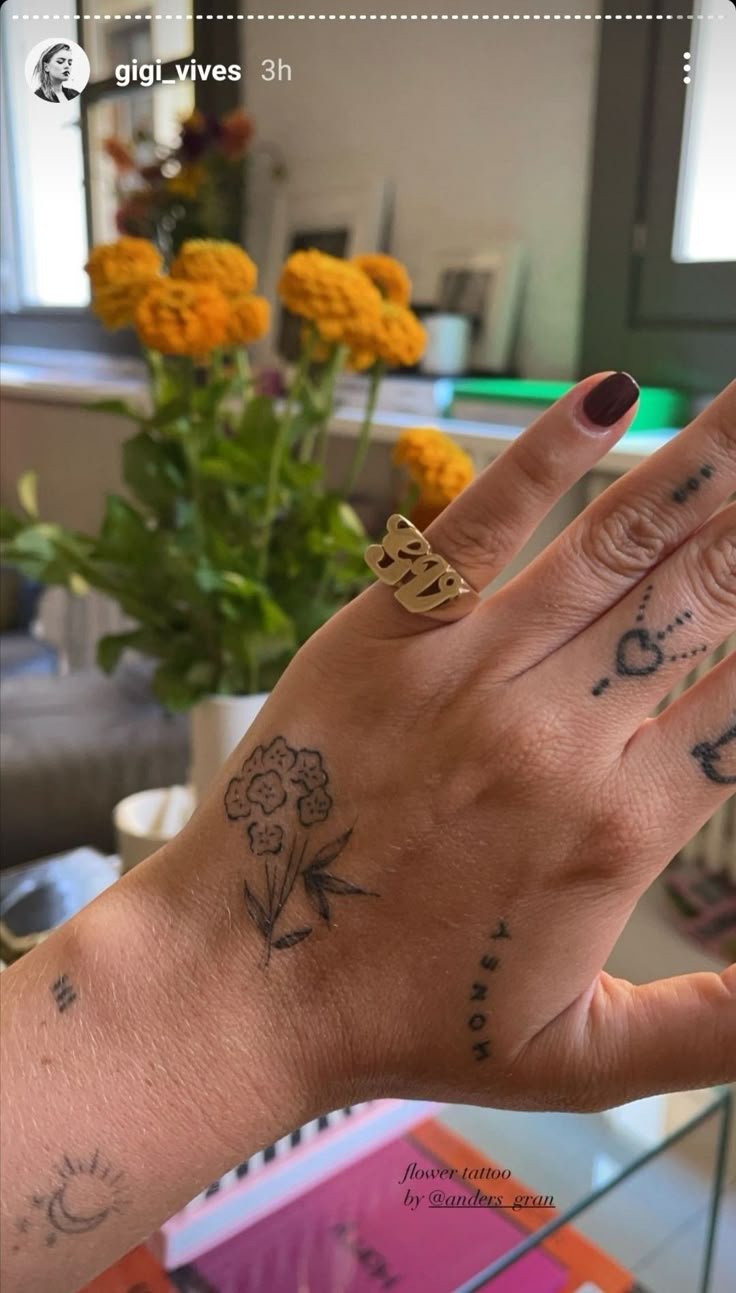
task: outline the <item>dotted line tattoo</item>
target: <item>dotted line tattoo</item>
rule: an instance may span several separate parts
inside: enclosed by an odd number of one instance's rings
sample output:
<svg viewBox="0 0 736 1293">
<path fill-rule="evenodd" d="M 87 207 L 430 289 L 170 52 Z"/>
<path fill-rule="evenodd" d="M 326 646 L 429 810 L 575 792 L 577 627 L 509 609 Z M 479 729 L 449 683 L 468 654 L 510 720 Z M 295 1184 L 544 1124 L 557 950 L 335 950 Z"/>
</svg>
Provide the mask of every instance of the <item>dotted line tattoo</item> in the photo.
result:
<svg viewBox="0 0 736 1293">
<path fill-rule="evenodd" d="M 715 468 L 709 464 L 704 464 L 699 470 L 698 474 L 691 476 L 682 484 L 677 487 L 671 495 L 672 501 L 678 504 L 685 504 L 689 495 L 698 491 L 701 484 L 701 480 L 709 480 L 715 473 Z"/>
<path fill-rule="evenodd" d="M 77 999 L 77 993 L 70 981 L 67 975 L 60 975 L 52 985 L 51 990 L 59 1013 L 62 1013 L 70 1007 Z"/>
<path fill-rule="evenodd" d="M 484 1008 L 473 1011 L 467 1019 L 467 1026 L 471 1033 L 476 1034 L 486 1029 L 488 1018 L 487 1009 L 484 1003 Z M 491 1040 L 485 1037 L 476 1039 L 472 1044 L 472 1050 L 475 1060 L 479 1062 L 491 1057 Z M 473 982 L 469 999 L 471 1003 L 476 1002 L 485 1003 L 488 991 L 488 983 L 480 978 Z M 487 953 L 480 958 L 479 964 L 481 969 L 492 975 L 501 965 L 500 956 Z M 500 919 L 495 931 L 490 935 L 491 940 L 511 939 L 506 920 Z"/>
<path fill-rule="evenodd" d="M 722 785 L 736 785 L 736 722 L 718 738 L 711 742 L 701 742 L 691 750 L 691 754 L 700 764 L 703 774 L 712 782 Z"/>
<path fill-rule="evenodd" d="M 268 747 L 260 746 L 244 761 L 239 775 L 230 780 L 224 799 L 225 813 L 231 822 L 246 823 L 244 833 L 250 853 L 262 860 L 261 883 L 257 889 L 244 881 L 244 897 L 247 914 L 265 940 L 264 966 L 268 964 L 272 951 L 289 949 L 313 934 L 313 925 L 303 925 L 276 934 L 276 927 L 300 876 L 308 901 L 329 929 L 332 921 L 331 901 L 338 896 L 380 896 L 327 870 L 343 852 L 352 836 L 354 826 L 327 842 L 307 859 L 312 829 L 326 820 L 333 806 L 322 755 L 316 750 L 291 748 L 283 736 L 277 736 Z"/>
<path fill-rule="evenodd" d="M 46 1247 L 54 1247 L 59 1237 L 86 1234 L 102 1225 L 112 1213 L 122 1213 L 130 1202 L 125 1196 L 125 1174 L 117 1171 L 101 1159 L 99 1149 L 88 1159 L 77 1159 L 65 1154 L 60 1164 L 55 1167 L 55 1176 L 48 1193 L 33 1195 L 29 1201 L 29 1215 L 17 1218 L 15 1224 L 15 1241 L 12 1247 L 12 1253 L 18 1252 L 27 1238 L 42 1240 Z"/>
<path fill-rule="evenodd" d="M 615 673 L 621 678 L 645 677 L 658 672 L 665 664 L 688 659 L 708 651 L 708 645 L 702 645 L 686 651 L 672 654 L 664 644 L 668 638 L 694 619 L 690 610 L 682 610 L 664 627 L 655 631 L 646 626 L 647 608 L 655 585 L 651 584 L 646 587 L 635 618 L 636 627 L 629 629 L 619 638 L 615 651 Z M 615 679 L 605 675 L 592 686 L 591 695 L 598 697 L 610 688 Z"/>
</svg>

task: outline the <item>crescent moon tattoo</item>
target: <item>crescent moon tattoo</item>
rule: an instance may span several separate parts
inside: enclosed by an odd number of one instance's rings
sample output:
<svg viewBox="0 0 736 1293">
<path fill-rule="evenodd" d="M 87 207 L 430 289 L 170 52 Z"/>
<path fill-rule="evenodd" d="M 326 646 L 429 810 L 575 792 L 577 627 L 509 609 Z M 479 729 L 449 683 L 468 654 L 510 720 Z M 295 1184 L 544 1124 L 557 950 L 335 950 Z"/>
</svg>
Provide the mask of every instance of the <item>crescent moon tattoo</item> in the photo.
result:
<svg viewBox="0 0 736 1293">
<path fill-rule="evenodd" d="M 56 1179 L 48 1193 L 35 1195 L 32 1200 L 33 1207 L 39 1209 L 44 1220 L 51 1228 L 46 1237 L 46 1245 L 54 1244 L 56 1234 L 71 1235 L 88 1233 L 103 1224 L 111 1214 L 124 1211 L 127 1201 L 122 1194 L 124 1174 L 104 1163 L 98 1150 L 90 1158 L 75 1159 L 66 1154 L 56 1168 Z"/>
</svg>

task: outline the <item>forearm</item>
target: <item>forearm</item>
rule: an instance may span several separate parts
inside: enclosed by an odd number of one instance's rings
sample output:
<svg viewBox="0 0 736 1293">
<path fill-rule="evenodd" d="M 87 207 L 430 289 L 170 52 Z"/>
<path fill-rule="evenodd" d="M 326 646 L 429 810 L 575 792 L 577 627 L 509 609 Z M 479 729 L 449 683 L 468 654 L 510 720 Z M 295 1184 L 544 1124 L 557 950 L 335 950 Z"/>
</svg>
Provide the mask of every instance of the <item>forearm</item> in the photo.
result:
<svg viewBox="0 0 736 1293">
<path fill-rule="evenodd" d="M 5 1293 L 49 1289 L 52 1271 L 55 1293 L 78 1288 L 132 1247 L 225 1170 L 317 1112 L 311 1093 L 317 1089 L 293 1026 L 294 1012 L 303 1024 L 309 1005 L 305 989 L 287 984 L 286 973 L 258 973 L 259 944 L 234 909 L 230 888 L 238 886 L 226 832 L 205 816 L 180 839 L 125 878 L 2 976 L 3 1038 L 2 1111 L 2 1243 Z"/>
</svg>

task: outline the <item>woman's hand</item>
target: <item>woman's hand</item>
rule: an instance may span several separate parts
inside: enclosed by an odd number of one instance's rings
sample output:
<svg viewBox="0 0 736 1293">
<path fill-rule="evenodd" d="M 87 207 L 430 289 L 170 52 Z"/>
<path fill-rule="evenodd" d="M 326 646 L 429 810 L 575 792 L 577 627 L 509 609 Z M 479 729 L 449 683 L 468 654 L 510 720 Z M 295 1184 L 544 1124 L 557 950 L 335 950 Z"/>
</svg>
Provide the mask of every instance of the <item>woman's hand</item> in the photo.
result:
<svg viewBox="0 0 736 1293">
<path fill-rule="evenodd" d="M 461 621 L 443 624 L 407 612 L 379 582 L 343 610 L 302 648 L 188 828 L 2 975 L 3 1027 L 1 1232 L 7 1289 L 70 1293 L 147 1235 L 225 1170 L 322 1111 L 376 1096 L 428 1097 L 525 1108 L 594 1109 L 645 1094 L 736 1078 L 736 968 L 642 987 L 611 979 L 601 969 L 640 894 L 736 785 L 736 661 L 730 657 L 655 720 L 646 718 L 671 689 L 736 627 L 736 508 L 726 504 L 736 479 L 736 383 L 684 433 L 603 495 L 534 563 Z M 498 575 L 563 491 L 598 460 L 624 431 L 636 391 L 628 378 L 602 383 L 600 374 L 581 383 L 513 444 L 426 532 L 433 546 L 479 590 Z"/>
<path fill-rule="evenodd" d="M 736 785 L 736 661 L 729 657 L 655 720 L 648 718 L 668 693 L 736 628 L 736 506 L 727 503 L 736 483 L 736 382 L 692 426 L 605 492 L 524 572 L 457 623 L 441 624 L 403 610 L 382 582 L 370 588 L 320 630 L 294 660 L 192 826 L 195 854 L 217 839 L 232 937 L 260 959 L 254 971 L 301 1005 L 291 1024 L 308 1063 L 354 1096 L 397 1094 L 531 1108 L 593 1109 L 659 1091 L 736 1078 L 736 969 L 635 987 L 601 970 L 637 900 L 678 850 L 726 800 Z M 591 422 L 589 395 L 635 399 L 634 383 L 595 375 L 579 384 L 512 445 L 426 531 L 431 544 L 479 591 L 497 577 L 562 493 L 621 437 L 635 409 L 602 427 Z"/>
</svg>

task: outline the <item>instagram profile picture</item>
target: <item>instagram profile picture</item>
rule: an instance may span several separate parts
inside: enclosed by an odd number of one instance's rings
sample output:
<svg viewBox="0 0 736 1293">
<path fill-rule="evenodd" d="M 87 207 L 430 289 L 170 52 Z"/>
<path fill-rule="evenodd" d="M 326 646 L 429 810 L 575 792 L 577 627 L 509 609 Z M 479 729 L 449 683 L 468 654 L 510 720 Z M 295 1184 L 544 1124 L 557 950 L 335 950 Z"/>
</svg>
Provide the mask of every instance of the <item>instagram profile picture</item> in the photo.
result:
<svg viewBox="0 0 736 1293">
<path fill-rule="evenodd" d="M 48 38 L 37 43 L 28 54 L 25 65 L 25 78 L 30 89 L 40 101 L 52 104 L 66 103 L 78 97 L 89 81 L 90 67 L 88 58 L 81 46 L 74 41 L 56 38 Z"/>
</svg>

